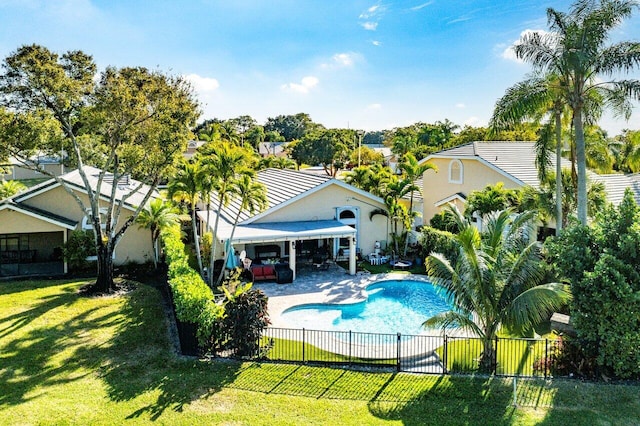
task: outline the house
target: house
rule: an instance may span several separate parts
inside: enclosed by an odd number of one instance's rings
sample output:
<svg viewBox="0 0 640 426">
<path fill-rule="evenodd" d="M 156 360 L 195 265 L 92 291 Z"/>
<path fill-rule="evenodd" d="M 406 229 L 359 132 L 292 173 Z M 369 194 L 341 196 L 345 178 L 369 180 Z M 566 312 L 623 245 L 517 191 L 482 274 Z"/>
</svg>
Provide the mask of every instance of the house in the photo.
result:
<svg viewBox="0 0 640 426">
<path fill-rule="evenodd" d="M 466 199 L 470 192 L 483 189 L 487 186 L 502 182 L 505 189 L 517 189 L 528 185 L 539 189 L 538 170 L 535 163 L 535 142 L 517 142 L 487 141 L 485 142 L 473 142 L 435 153 L 420 161 L 429 162 L 437 166 L 439 172 L 427 171 L 423 177 L 423 208 L 424 222 L 429 223 L 430 219 L 448 204 L 452 203 L 464 212 Z M 616 205 L 621 201 L 626 188 L 631 188 L 636 195 L 636 201 L 640 202 L 640 175 L 600 175 L 589 173 L 590 180 L 604 182 L 608 201 Z M 562 168 L 570 168 L 569 160 L 562 158 Z M 555 170 L 555 157 L 553 157 L 551 167 Z"/>
<path fill-rule="evenodd" d="M 0 276 L 9 276 L 54 274 L 67 273 L 67 265 L 62 256 L 62 246 L 66 243 L 71 232 L 77 229 L 92 229 L 87 217 L 77 202 L 57 180 L 50 179 L 10 198 L 0 201 Z M 113 263 L 117 265 L 131 262 L 140 263 L 145 262 L 152 258 L 152 246 L 149 231 L 140 229 L 135 225 L 131 225 L 116 248 Z M 124 200 L 120 223 L 125 221 L 131 216 L 149 188 L 144 185 L 138 189 L 140 182 L 130 179 L 122 179 L 116 186 L 116 199 Z M 78 170 L 74 170 L 58 177 L 89 207 L 88 198 Z M 97 176 L 101 170 L 85 165 L 84 170 L 93 188 L 97 188 Z M 101 193 L 105 201 L 111 192 L 113 181 L 108 182 L 109 174 L 101 186 Z"/>
<path fill-rule="evenodd" d="M 16 180 L 39 179 L 46 179 L 48 175 L 38 171 L 33 168 L 27 167 L 20 161 L 15 158 L 11 157 L 8 162 L 0 165 L 0 170 L 4 170 L 8 173 L 0 174 L 0 180 Z M 29 165 L 47 172 L 49 175 L 58 176 L 64 173 L 65 168 L 60 160 L 60 156 L 56 155 L 42 155 L 35 155 L 29 159 Z"/>
<path fill-rule="evenodd" d="M 314 257 L 320 257 L 349 261 L 349 273 L 355 274 L 357 253 L 366 255 L 374 251 L 377 242 L 388 240 L 389 229 L 386 215 L 380 213 L 386 208 L 382 199 L 329 176 L 287 169 L 267 169 L 257 172 L 257 180 L 265 185 L 268 207 L 260 213 L 251 215 L 244 211 L 240 212 L 237 228 L 233 231 L 233 222 L 238 214 L 239 204 L 237 200 L 233 201 L 220 212 L 220 222 L 215 240 L 218 245 L 217 252 L 223 258 L 225 245 L 230 243 L 236 252 L 245 252 L 247 257 L 255 262 L 279 260 L 287 260 L 294 273 L 298 262 L 312 262 Z M 198 215 L 202 228 L 206 228 L 207 211 L 199 211 Z M 213 230 L 216 212 L 209 211 L 209 230 Z"/>
<path fill-rule="evenodd" d="M 265 157 L 271 156 L 282 157 L 286 157 L 287 153 L 286 152 L 286 148 L 288 144 L 287 142 L 262 142 L 258 144 L 258 152 L 260 156 Z"/>
</svg>

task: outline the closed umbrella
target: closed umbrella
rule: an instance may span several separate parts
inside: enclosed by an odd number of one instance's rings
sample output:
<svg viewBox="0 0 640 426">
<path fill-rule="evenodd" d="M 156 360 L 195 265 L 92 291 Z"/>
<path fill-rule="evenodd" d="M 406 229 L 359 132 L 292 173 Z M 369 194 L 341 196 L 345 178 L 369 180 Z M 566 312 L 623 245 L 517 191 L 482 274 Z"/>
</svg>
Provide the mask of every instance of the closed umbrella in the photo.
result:
<svg viewBox="0 0 640 426">
<path fill-rule="evenodd" d="M 234 269 L 239 266 L 236 259 L 234 251 L 231 244 L 230 240 L 226 240 L 225 245 L 225 252 L 227 253 L 226 268 L 230 269 Z"/>
</svg>

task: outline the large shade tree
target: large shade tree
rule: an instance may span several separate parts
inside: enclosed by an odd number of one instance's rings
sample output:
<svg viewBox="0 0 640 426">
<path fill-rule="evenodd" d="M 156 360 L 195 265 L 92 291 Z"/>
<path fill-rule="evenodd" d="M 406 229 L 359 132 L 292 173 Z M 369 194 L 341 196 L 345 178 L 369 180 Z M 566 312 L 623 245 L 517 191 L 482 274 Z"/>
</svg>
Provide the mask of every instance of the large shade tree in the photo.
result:
<svg viewBox="0 0 640 426">
<path fill-rule="evenodd" d="M 640 99 L 640 81 L 636 79 L 615 79 L 618 74 L 632 71 L 640 65 L 640 42 L 621 42 L 608 44 L 611 32 L 633 13 L 639 3 L 634 0 L 578 0 L 571 7 L 569 13 L 560 12 L 550 8 L 546 11 L 550 33 L 532 32 L 525 34 L 514 48 L 517 57 L 531 64 L 535 70 L 555 75 L 560 79 L 560 85 L 564 88 L 566 100 L 572 111 L 576 151 L 578 190 L 578 218 L 582 224 L 587 224 L 587 205 L 586 156 L 584 121 L 584 111 L 592 92 L 602 99 L 604 105 L 611 107 L 616 114 L 629 118 L 632 106 L 631 101 Z"/>
<path fill-rule="evenodd" d="M 425 321 L 424 326 L 447 328 L 452 326 L 463 327 L 482 339 L 483 347 L 480 363 L 481 369 L 488 372 L 495 370 L 496 356 L 493 344 L 499 330 L 503 325 L 513 332 L 529 330 L 536 324 L 548 319 L 552 312 L 559 309 L 570 297 L 568 286 L 557 283 L 543 283 L 544 275 L 538 243 L 530 237 L 535 221 L 535 211 L 530 211 L 513 216 L 513 211 L 508 209 L 497 213 L 491 217 L 483 234 L 467 221 L 455 207 L 449 207 L 460 229 L 456 239 L 459 249 L 455 262 L 438 253 L 433 253 L 428 256 L 426 264 L 427 273 L 453 303 L 456 309 L 433 316 Z"/>
<path fill-rule="evenodd" d="M 91 56 L 79 51 L 70 51 L 60 55 L 40 45 L 24 45 L 4 59 L 0 76 L 0 107 L 6 108 L 3 113 L 14 117 L 0 129 L 0 150 L 26 163 L 35 152 L 60 153 L 60 142 L 78 169 L 87 199 L 81 198 L 65 180 L 52 176 L 67 192 L 86 216 L 94 231 L 97 259 L 96 291 L 107 292 L 114 288 L 113 271 L 113 254 L 116 247 L 154 193 L 159 182 L 163 179 L 186 147 L 190 126 L 194 125 L 198 115 L 198 106 L 190 86 L 181 78 L 142 68 L 106 68 L 96 79 L 97 68 Z M 95 186 L 85 172 L 87 144 L 100 154 L 93 156 L 90 165 L 101 168 Z M 117 182 L 129 174 L 141 183 L 120 195 L 107 181 Z M 122 211 L 134 194 L 140 194 L 140 201 L 132 214 L 124 217 Z"/>
</svg>

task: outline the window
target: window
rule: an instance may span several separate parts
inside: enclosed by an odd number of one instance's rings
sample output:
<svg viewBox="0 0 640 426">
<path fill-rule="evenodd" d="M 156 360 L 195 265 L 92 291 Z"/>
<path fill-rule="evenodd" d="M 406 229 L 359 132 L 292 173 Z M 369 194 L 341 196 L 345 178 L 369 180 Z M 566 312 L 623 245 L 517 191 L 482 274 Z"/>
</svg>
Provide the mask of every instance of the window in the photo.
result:
<svg viewBox="0 0 640 426">
<path fill-rule="evenodd" d="M 91 220 L 91 209 L 87 208 L 84 216 L 82 222 L 82 229 L 87 230 L 93 230 L 93 226 Z M 102 229 L 106 229 L 106 224 L 105 224 L 107 209 L 105 208 L 100 208 L 100 213 L 101 225 Z"/>
<path fill-rule="evenodd" d="M 460 160 L 454 159 L 449 164 L 449 183 L 456 183 L 460 184 L 463 183 L 463 165 Z"/>
</svg>

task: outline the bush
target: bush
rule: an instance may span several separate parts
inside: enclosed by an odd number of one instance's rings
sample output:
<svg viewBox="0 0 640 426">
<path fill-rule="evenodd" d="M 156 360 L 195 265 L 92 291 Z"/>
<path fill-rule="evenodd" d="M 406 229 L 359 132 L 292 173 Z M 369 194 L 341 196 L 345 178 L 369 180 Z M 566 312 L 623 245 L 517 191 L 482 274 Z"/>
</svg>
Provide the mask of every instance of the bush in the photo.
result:
<svg viewBox="0 0 640 426">
<path fill-rule="evenodd" d="M 459 226 L 450 210 L 444 209 L 439 212 L 432 217 L 430 221 L 430 226 L 438 230 L 449 232 L 455 234 L 459 232 Z"/>
<path fill-rule="evenodd" d="M 71 233 L 67 241 L 63 247 L 63 255 L 68 264 L 71 269 L 77 270 L 88 269 L 90 262 L 86 259 L 90 256 L 96 256 L 96 249 L 94 235 L 92 231 L 88 230 L 74 230 Z"/>
<path fill-rule="evenodd" d="M 173 299 L 177 319 L 181 321 L 196 324 L 198 341 L 201 347 L 206 346 L 217 322 L 221 319 L 224 313 L 223 306 L 216 304 L 211 290 L 198 273 L 189 266 L 188 257 L 185 253 L 185 248 L 181 238 L 179 226 L 162 231 L 162 238 L 168 266 L 168 277 Z"/>
<path fill-rule="evenodd" d="M 232 297 L 225 303 L 225 316 L 223 320 L 222 330 L 229 339 L 225 347 L 238 357 L 255 356 L 259 355 L 260 345 L 260 339 L 263 331 L 270 323 L 267 306 L 268 299 L 262 291 L 253 289 L 250 284 L 243 287 Z"/>
<path fill-rule="evenodd" d="M 442 253 L 453 265 L 458 255 L 458 245 L 455 239 L 455 235 L 449 232 L 443 231 L 430 227 L 423 227 L 419 239 L 421 250 L 420 256 L 423 260 L 432 253 Z"/>
</svg>

